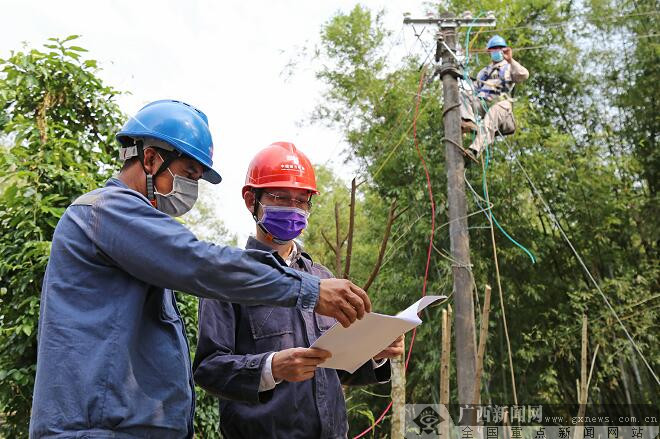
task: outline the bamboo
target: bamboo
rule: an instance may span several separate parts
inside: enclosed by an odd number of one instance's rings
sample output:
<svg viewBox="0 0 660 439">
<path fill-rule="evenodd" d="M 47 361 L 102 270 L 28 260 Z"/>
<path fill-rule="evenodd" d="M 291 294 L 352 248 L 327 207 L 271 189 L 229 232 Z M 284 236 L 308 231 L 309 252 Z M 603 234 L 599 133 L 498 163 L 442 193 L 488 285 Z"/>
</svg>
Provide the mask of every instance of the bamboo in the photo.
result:
<svg viewBox="0 0 660 439">
<path fill-rule="evenodd" d="M 442 311 L 441 361 L 440 380 L 440 403 L 444 405 L 448 408 L 450 397 L 450 371 L 451 349 L 451 335 L 452 313 L 452 309 L 450 305 L 448 305 L 447 310 Z M 449 421 L 442 424 L 441 438 L 449 438 Z"/>
<path fill-rule="evenodd" d="M 399 439 L 403 439 L 405 435 L 405 389 L 406 385 L 405 366 L 405 350 L 399 357 L 391 359 L 391 395 L 392 401 L 391 438 Z"/>
<path fill-rule="evenodd" d="M 483 370 L 483 363 L 488 333 L 489 314 L 491 297 L 491 287 L 486 284 L 485 291 L 485 296 L 481 319 L 476 369 L 475 378 L 473 398 L 473 404 L 480 404 L 480 390 L 481 378 Z"/>
<path fill-rule="evenodd" d="M 587 391 L 587 369 L 588 365 L 587 354 L 587 316 L 583 314 L 582 325 L 581 358 L 581 363 L 580 361 L 581 368 L 579 385 L 578 400 L 579 405 L 578 416 L 578 422 L 575 429 L 574 439 L 583 439 L 584 435 L 584 423 L 582 420 L 586 413 Z"/>
</svg>

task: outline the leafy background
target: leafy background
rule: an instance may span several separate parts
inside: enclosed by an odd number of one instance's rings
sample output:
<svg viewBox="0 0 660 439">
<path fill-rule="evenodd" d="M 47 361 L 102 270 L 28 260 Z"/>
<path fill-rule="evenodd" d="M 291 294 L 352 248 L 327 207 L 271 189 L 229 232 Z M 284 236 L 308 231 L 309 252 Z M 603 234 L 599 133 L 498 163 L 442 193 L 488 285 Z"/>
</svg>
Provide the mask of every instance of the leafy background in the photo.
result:
<svg viewBox="0 0 660 439">
<path fill-rule="evenodd" d="M 576 2 L 536 0 L 489 1 L 442 1 L 438 11 L 495 11 L 500 32 L 514 48 L 514 56 L 532 72 L 529 80 L 517 89 L 515 108 L 518 132 L 491 148 L 488 182 L 494 215 L 506 231 L 536 255 L 536 264 L 498 231 L 497 241 L 519 402 L 552 404 L 577 401 L 575 381 L 579 376 L 581 315 L 589 316 L 589 353 L 600 347 L 589 394 L 591 403 L 658 403 L 658 388 L 529 187 L 515 162 L 523 164 L 652 367 L 660 370 L 658 234 L 658 144 L 659 60 L 657 4 L 653 1 L 591 0 Z M 100 81 L 97 65 L 71 37 L 50 40 L 42 49 L 19 49 L 0 61 L 0 383 L 0 435 L 9 438 L 27 437 L 34 372 L 40 289 L 55 224 L 66 207 L 79 195 L 101 185 L 118 167 L 114 134 L 125 119 L 114 99 L 120 92 Z M 388 57 L 392 46 L 400 43 L 391 30 L 383 28 L 380 13 L 359 6 L 329 18 L 321 30 L 321 44 L 297 62 L 310 62 L 326 94 L 308 122 L 323 123 L 341 131 L 350 146 L 345 158 L 359 166 L 354 245 L 350 277 L 360 285 L 366 281 L 378 254 L 390 203 L 395 200 L 403 212 L 394 225 L 381 272 L 369 292 L 379 312 L 395 312 L 420 295 L 431 221 L 426 183 L 410 132 L 423 53 L 410 53 L 404 60 Z M 424 86 L 417 122 L 417 140 L 430 169 L 437 223 L 428 294 L 451 292 L 442 121 L 442 92 L 437 80 Z M 336 272 L 336 256 L 322 237 L 336 234 L 335 203 L 340 209 L 339 234 L 344 237 L 348 226 L 349 187 L 321 165 L 317 170 L 322 195 L 316 198 L 310 226 L 301 239 L 314 258 Z M 427 312 L 417 338 L 407 378 L 407 403 L 439 401 L 439 308 Z M 482 390 L 485 402 L 505 404 L 513 401 L 499 299 L 493 297 Z M 477 213 L 468 219 L 477 302 L 483 303 L 484 284 L 496 285 L 487 217 Z M 388 404 L 389 385 L 346 390 L 352 435 L 364 430 Z M 185 220 L 201 238 L 240 246 L 215 215 L 213 201 L 203 194 L 198 206 Z M 200 437 L 217 437 L 217 402 L 199 389 L 195 426 Z M 192 347 L 195 343 L 197 301 L 192 295 L 178 294 Z M 477 167 L 469 167 L 465 177 L 480 194 L 482 174 Z M 492 33 L 472 31 L 471 48 L 482 48 Z M 388 437 L 388 417 L 372 435 Z M 478 212 L 477 198 L 469 193 L 469 212 Z M 451 401 L 457 401 L 455 375 L 451 376 Z M 473 69 L 488 62 L 483 56 L 471 59 Z"/>
</svg>

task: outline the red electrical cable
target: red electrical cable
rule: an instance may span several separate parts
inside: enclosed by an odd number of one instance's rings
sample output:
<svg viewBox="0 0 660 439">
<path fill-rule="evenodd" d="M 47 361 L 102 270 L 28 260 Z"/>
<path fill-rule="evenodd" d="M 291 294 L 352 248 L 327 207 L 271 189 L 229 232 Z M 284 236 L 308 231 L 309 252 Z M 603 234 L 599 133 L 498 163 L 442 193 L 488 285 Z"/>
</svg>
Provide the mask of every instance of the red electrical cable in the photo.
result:
<svg viewBox="0 0 660 439">
<path fill-rule="evenodd" d="M 422 163 L 425 172 L 430 199 L 432 216 L 430 237 L 424 278 L 423 282 L 422 297 L 426 295 L 427 282 L 430 265 L 435 228 L 435 207 L 430 176 L 426 163 L 421 153 L 416 136 L 417 126 L 416 126 L 420 101 L 421 101 L 421 91 L 425 74 L 425 69 L 423 69 L 421 74 L 417 92 L 417 100 L 415 108 L 415 114 L 413 120 L 413 138 L 415 147 L 418 155 Z M 359 439 L 374 429 L 382 420 L 389 411 L 393 404 L 393 401 L 391 401 L 378 419 L 368 428 L 358 435 L 353 439 Z M 414 328 L 412 333 L 411 340 L 405 364 L 405 369 L 407 372 L 416 334 L 416 328 Z"/>
</svg>

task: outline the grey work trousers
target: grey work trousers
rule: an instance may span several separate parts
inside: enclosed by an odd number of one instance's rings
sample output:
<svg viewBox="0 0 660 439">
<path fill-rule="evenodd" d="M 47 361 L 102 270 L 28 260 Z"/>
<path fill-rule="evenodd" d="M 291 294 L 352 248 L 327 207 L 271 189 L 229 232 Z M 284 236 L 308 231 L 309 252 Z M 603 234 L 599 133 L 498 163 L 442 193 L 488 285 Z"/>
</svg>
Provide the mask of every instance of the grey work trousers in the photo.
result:
<svg viewBox="0 0 660 439">
<path fill-rule="evenodd" d="M 483 122 L 479 127 L 477 134 L 473 142 L 469 148 L 475 151 L 477 157 L 487 145 L 492 145 L 496 134 L 499 128 L 500 133 L 504 135 L 512 134 L 515 130 L 515 122 L 513 114 L 511 100 L 507 98 L 503 98 L 496 101 L 486 102 L 485 104 L 489 107 L 487 111 L 484 109 L 484 102 L 480 99 L 466 91 L 461 90 L 461 115 L 462 119 L 470 120 L 476 123 L 475 113 L 479 115 Z"/>
</svg>

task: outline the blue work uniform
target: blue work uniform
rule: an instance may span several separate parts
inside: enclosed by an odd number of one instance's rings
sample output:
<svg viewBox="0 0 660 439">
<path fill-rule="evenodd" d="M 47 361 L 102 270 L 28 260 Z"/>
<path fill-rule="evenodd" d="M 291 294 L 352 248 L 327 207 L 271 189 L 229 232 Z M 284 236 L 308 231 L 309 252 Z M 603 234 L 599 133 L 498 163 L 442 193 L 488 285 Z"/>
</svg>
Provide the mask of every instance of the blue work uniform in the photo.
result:
<svg viewBox="0 0 660 439">
<path fill-rule="evenodd" d="M 326 330 L 336 323 L 335 319 L 319 315 L 310 310 L 234 304 L 201 298 L 199 309 L 199 323 L 198 344 L 193 367 L 195 380 L 202 388 L 219 397 L 220 426 L 224 439 L 272 439 L 345 438 L 348 432 L 347 414 L 342 385 L 362 385 L 389 381 L 391 372 L 389 361 L 377 368 L 369 361 L 352 374 L 340 370 L 317 368 L 313 378 L 300 382 L 281 382 L 271 390 L 259 392 L 262 370 L 271 353 L 294 347 L 308 347 Z M 333 277 L 323 265 L 314 263 L 307 253 L 299 251 L 289 265 L 302 272 L 312 273 L 322 278 Z M 250 237 L 245 248 L 271 250 L 282 266 L 286 264 L 275 251 Z"/>
<path fill-rule="evenodd" d="M 204 297 L 255 305 L 264 304 L 298 308 L 307 312 L 315 308 L 319 291 L 319 278 L 284 266 L 269 252 L 223 247 L 199 240 L 180 223 L 152 207 L 146 198 L 114 177 L 105 186 L 80 197 L 65 211 L 56 228 L 42 289 L 38 337 L 37 369 L 30 428 L 30 438 L 191 438 L 193 433 L 194 396 L 189 351 L 182 320 L 172 290 L 180 290 Z"/>
</svg>

